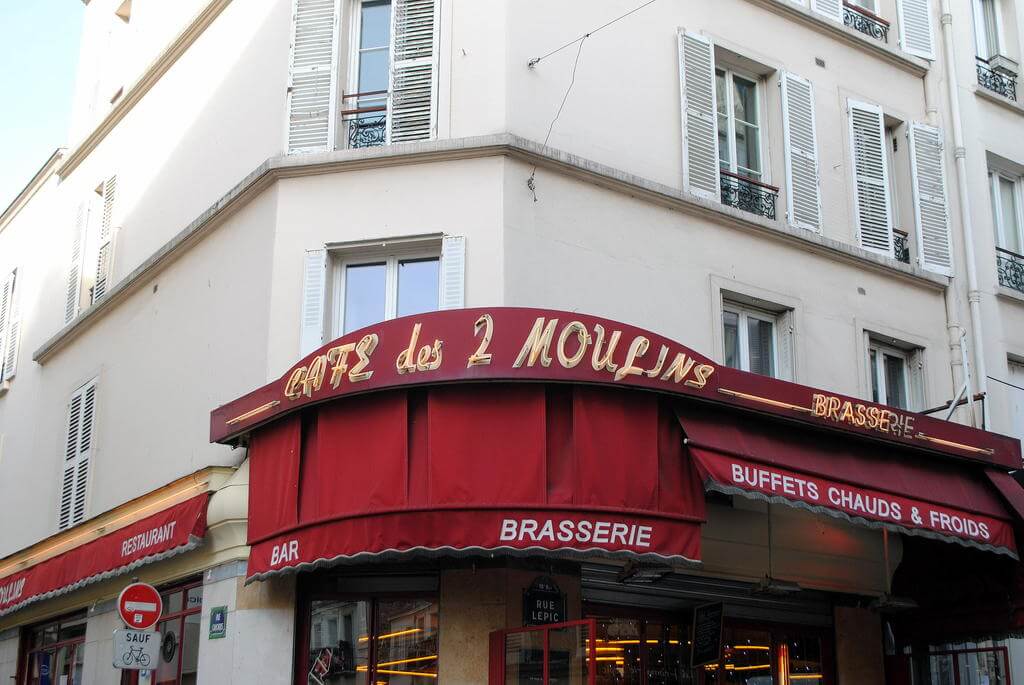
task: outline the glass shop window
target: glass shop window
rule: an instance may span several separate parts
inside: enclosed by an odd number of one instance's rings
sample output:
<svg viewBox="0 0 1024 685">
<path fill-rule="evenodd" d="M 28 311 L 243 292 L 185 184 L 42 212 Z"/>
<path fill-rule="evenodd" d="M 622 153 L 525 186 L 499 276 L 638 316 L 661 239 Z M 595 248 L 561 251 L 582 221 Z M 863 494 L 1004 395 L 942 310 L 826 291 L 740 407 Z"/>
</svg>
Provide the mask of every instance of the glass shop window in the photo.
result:
<svg viewBox="0 0 1024 685">
<path fill-rule="evenodd" d="M 84 648 L 86 628 L 86 615 L 82 613 L 27 628 L 24 641 L 25 651 L 23 662 L 26 668 L 17 681 L 25 685 L 49 685 L 57 683 L 64 685 L 81 685 L 83 677 Z"/>
<path fill-rule="evenodd" d="M 831 667 L 826 654 L 827 645 L 822 636 L 794 630 L 736 627 L 726 626 L 723 631 L 722 660 L 716 664 L 709 664 L 700 668 L 695 682 L 707 685 L 760 685 L 814 683 L 828 684 L 832 682 Z"/>
<path fill-rule="evenodd" d="M 432 598 L 381 599 L 346 600 L 334 599 L 314 600 L 310 603 L 306 681 L 310 685 L 408 685 L 438 682 L 439 604 Z"/>
</svg>

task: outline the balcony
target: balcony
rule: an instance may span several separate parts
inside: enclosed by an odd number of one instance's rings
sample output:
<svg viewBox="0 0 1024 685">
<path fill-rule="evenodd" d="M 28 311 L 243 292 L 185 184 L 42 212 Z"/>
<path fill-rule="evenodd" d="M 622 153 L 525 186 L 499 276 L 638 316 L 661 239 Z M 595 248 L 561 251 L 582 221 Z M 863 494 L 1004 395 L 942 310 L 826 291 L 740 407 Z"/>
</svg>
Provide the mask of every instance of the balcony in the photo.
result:
<svg viewBox="0 0 1024 685">
<path fill-rule="evenodd" d="M 979 57 L 977 61 L 977 76 L 979 85 L 984 88 L 1012 101 L 1017 102 L 1016 83 L 1017 75 L 1000 62 L 996 63 L 997 57 L 990 60 L 984 60 Z"/>
<path fill-rule="evenodd" d="M 884 43 L 888 43 L 889 22 L 859 6 L 844 2 L 843 20 L 845 25 Z"/>
<path fill-rule="evenodd" d="M 357 107 L 350 109 L 344 109 L 340 112 L 348 148 L 363 148 L 384 145 L 387 139 L 387 108 L 386 104 L 367 106 L 358 106 L 359 100 L 386 103 L 387 90 L 342 95 L 342 100 L 356 100 Z"/>
<path fill-rule="evenodd" d="M 720 177 L 721 203 L 774 220 L 776 216 L 776 207 L 779 189 L 747 177 L 723 170 L 720 170 Z"/>
<path fill-rule="evenodd" d="M 999 284 L 1018 291 L 1024 293 L 1024 256 L 1002 248 L 997 247 L 997 268 Z"/>
<path fill-rule="evenodd" d="M 898 229 L 894 229 L 894 240 L 893 244 L 894 252 L 894 258 L 898 261 L 908 264 L 910 263 L 909 234 Z"/>
</svg>

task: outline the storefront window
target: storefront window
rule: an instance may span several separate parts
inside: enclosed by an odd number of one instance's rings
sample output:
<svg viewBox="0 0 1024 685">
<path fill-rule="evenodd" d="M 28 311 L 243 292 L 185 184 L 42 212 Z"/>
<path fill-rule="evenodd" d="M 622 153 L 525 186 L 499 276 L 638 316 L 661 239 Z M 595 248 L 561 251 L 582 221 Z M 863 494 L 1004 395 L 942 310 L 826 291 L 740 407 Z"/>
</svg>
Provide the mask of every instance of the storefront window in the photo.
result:
<svg viewBox="0 0 1024 685">
<path fill-rule="evenodd" d="M 691 682 L 689 661 L 688 630 L 685 626 L 667 622 L 621 618 L 598 619 L 596 644 L 597 680 L 598 685 L 680 685 Z"/>
<path fill-rule="evenodd" d="M 121 685 L 194 685 L 197 681 L 198 652 L 200 637 L 203 587 L 200 580 L 162 590 L 163 609 L 162 618 L 155 628 L 161 635 L 160 656 L 155 669 L 143 671 L 123 671 Z"/>
<path fill-rule="evenodd" d="M 330 600 L 314 600 L 310 603 L 306 681 L 310 685 L 366 685 L 371 682 L 375 685 L 413 685 L 438 682 L 438 653 L 439 615 L 437 602 L 429 598 L 403 598 L 398 599 Z"/>
<path fill-rule="evenodd" d="M 27 685 L 79 685 L 82 681 L 86 619 L 84 613 L 30 628 L 26 639 L 25 671 L 19 681 Z"/>
</svg>

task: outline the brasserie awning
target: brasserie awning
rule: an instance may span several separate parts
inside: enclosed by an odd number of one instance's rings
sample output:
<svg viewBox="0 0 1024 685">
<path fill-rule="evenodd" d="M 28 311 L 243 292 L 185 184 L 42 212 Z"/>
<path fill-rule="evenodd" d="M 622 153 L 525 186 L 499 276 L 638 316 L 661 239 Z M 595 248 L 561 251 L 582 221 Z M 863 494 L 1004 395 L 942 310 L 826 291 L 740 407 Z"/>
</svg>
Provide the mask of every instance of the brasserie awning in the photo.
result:
<svg viewBox="0 0 1024 685">
<path fill-rule="evenodd" d="M 870 527 L 884 527 L 904 534 L 928 537 L 1017 557 L 1013 525 L 1021 516 L 1022 490 L 1007 474 L 972 463 L 943 460 L 915 454 L 894 445 L 842 438 L 822 431 L 796 430 L 789 424 L 740 413 L 712 412 L 697 406 L 677 406 L 677 414 L 686 436 L 688 449 L 706 489 L 800 508 Z"/>
<path fill-rule="evenodd" d="M 8 575 L 0 576 L 0 616 L 16 611 L 32 603 L 71 592 L 89 584 L 127 573 L 144 565 L 192 550 L 201 544 L 206 532 L 206 514 L 209 495 L 204 493 L 173 505 L 107 534 L 22 569 L 13 569 Z"/>
</svg>

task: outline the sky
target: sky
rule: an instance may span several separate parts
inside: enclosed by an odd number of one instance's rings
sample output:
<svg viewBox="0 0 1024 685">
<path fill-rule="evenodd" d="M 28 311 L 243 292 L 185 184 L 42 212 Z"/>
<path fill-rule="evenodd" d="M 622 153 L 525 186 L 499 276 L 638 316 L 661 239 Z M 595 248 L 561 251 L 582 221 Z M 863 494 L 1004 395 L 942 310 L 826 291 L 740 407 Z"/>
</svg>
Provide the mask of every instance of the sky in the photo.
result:
<svg viewBox="0 0 1024 685">
<path fill-rule="evenodd" d="M 84 3 L 80 0 L 0 0 L 0 213 L 13 200 L 56 148 L 67 145 L 67 134 L 77 61 Z"/>
</svg>

